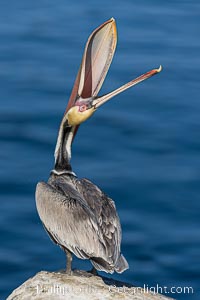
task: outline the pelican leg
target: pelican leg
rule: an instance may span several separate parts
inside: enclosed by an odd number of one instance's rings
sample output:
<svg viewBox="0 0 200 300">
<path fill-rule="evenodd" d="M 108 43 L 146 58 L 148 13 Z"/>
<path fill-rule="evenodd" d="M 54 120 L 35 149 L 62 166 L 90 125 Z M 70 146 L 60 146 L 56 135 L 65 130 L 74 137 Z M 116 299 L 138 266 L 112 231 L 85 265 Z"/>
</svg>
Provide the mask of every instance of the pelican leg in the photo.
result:
<svg viewBox="0 0 200 300">
<path fill-rule="evenodd" d="M 96 267 L 92 267 L 92 269 L 88 272 L 95 276 L 98 276 L 98 273 L 96 269 L 94 268 Z"/>
<path fill-rule="evenodd" d="M 72 273 L 71 264 L 72 266 L 72 254 L 69 250 L 65 250 L 66 254 L 66 260 L 67 258 L 66 265 L 66 273 L 69 275 L 73 274 Z"/>
</svg>

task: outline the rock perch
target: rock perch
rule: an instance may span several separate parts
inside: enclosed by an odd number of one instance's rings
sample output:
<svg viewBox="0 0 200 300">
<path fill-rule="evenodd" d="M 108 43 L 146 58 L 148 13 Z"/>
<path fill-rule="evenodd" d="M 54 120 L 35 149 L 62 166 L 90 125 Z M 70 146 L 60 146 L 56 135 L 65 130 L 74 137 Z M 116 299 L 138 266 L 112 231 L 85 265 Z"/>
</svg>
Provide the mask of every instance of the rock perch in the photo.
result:
<svg viewBox="0 0 200 300">
<path fill-rule="evenodd" d="M 63 300 L 67 299 L 74 300 L 85 300 L 83 299 L 92 300 L 108 300 L 115 299 L 124 300 L 128 299 L 139 300 L 174 300 L 159 294 L 152 293 L 144 290 L 144 289 L 132 286 L 129 284 L 113 280 L 105 277 L 95 276 L 83 271 L 76 271 L 70 276 L 63 272 L 51 272 L 41 271 L 32 278 L 29 279 L 11 293 L 7 300 Z"/>
</svg>

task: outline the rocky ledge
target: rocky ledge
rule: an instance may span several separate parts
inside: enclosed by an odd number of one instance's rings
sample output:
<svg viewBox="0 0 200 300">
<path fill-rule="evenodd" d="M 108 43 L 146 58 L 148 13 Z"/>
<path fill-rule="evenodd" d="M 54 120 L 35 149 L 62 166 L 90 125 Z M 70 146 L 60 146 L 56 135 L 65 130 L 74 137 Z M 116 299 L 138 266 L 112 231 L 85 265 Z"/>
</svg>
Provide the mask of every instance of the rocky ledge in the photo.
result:
<svg viewBox="0 0 200 300">
<path fill-rule="evenodd" d="M 105 277 L 95 276 L 89 273 L 82 271 L 75 271 L 70 276 L 63 272 L 51 272 L 41 271 L 33 277 L 29 279 L 11 293 L 7 300 L 62 300 L 66 299 L 75 300 L 82 300 L 86 299 L 99 300 L 104 299 L 108 300 L 115 299 L 124 300 L 128 299 L 141 300 L 173 300 L 160 294 L 152 293 L 141 288 L 135 287 L 129 284 L 113 280 Z"/>
</svg>

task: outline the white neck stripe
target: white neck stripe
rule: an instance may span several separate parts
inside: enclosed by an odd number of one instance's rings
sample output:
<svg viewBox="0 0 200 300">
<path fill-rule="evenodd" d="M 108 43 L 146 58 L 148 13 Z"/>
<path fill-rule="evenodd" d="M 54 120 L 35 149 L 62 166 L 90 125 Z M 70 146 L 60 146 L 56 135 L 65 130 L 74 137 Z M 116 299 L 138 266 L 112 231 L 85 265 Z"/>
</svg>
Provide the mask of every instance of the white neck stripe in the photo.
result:
<svg viewBox="0 0 200 300">
<path fill-rule="evenodd" d="M 78 176 L 74 173 L 75 172 L 65 170 L 61 171 L 56 171 L 58 170 L 53 169 L 51 172 L 57 175 L 61 175 L 66 174 L 72 175 L 76 177 Z"/>
</svg>

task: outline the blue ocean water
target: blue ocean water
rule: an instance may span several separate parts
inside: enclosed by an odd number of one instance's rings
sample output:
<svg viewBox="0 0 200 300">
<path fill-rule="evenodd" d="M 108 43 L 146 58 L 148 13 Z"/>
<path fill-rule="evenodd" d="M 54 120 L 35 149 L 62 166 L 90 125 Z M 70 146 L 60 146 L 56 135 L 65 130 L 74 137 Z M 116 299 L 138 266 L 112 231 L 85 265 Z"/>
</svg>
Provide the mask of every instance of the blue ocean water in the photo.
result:
<svg viewBox="0 0 200 300">
<path fill-rule="evenodd" d="M 36 211 L 34 196 L 35 186 L 38 181 L 47 180 L 49 173 L 53 166 L 53 154 L 59 125 L 69 97 L 80 62 L 86 40 L 93 29 L 111 17 L 116 17 L 118 29 L 118 44 L 116 54 L 101 92 L 106 93 L 137 76 L 162 64 L 164 69 L 160 74 L 118 96 L 103 107 L 89 120 L 81 126 L 73 146 L 72 167 L 79 177 L 87 177 L 102 188 L 108 195 L 114 199 L 120 216 L 123 230 L 122 250 L 130 265 L 130 269 L 121 275 L 110 276 L 137 285 L 159 286 L 178 287 L 177 292 L 167 294 L 177 299 L 199 299 L 200 265 L 200 200 L 200 103 L 199 99 L 200 41 L 199 37 L 200 19 L 200 4 L 197 0 L 183 1 L 130 1 L 102 1 L 98 3 L 93 1 L 34 1 L 20 0 L 22 1 L 2 1 L 0 13 L 0 149 L 0 193 L 1 197 L 0 230 L 1 241 L 0 252 L 0 298 L 4 299 L 19 285 L 40 270 L 57 270 L 65 267 L 65 257 L 61 250 L 52 243 L 44 231 Z M 75 259 L 73 267 L 89 269 L 89 263 Z M 184 287 L 193 287 L 193 294 L 183 293 Z"/>
</svg>

